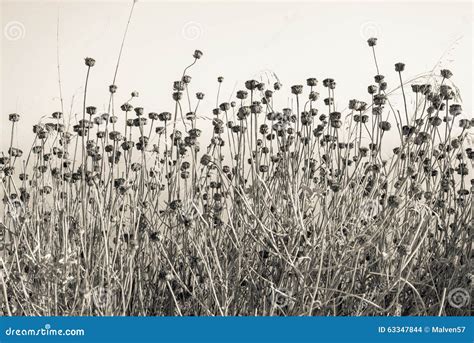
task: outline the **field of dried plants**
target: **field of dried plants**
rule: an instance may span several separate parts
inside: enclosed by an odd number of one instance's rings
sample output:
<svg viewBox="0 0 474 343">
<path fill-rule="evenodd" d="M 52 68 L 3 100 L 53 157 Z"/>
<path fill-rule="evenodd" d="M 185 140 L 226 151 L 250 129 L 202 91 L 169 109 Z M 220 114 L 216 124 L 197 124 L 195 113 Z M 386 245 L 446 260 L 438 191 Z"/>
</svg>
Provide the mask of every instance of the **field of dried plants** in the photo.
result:
<svg viewBox="0 0 474 343">
<path fill-rule="evenodd" d="M 193 88 L 192 71 L 206 61 L 198 49 L 173 86 L 174 107 L 164 112 L 141 108 L 137 91 L 123 104 L 114 103 L 118 85 L 110 84 L 109 112 L 101 113 L 86 99 L 89 76 L 101 65 L 92 58 L 85 58 L 83 110 L 78 121 L 55 108 L 49 118 L 32 126 L 31 149 L 25 152 L 13 145 L 16 126 L 23 124 L 21 114 L 9 114 L 12 144 L 0 156 L 0 191 L 2 195 L 0 231 L 0 294 L 2 315 L 161 315 L 276 316 L 325 315 L 470 315 L 468 298 L 473 286 L 472 215 L 472 119 L 463 114 L 453 75 L 447 68 L 414 80 L 404 80 L 404 63 L 399 63 L 384 73 L 397 73 L 400 83 L 388 86 L 376 63 L 377 38 L 368 39 L 377 71 L 364 99 L 338 100 L 349 104 L 341 113 L 336 107 L 336 82 L 332 79 L 307 78 L 305 85 L 268 84 L 255 80 L 246 81 L 230 102 L 221 102 L 218 91 L 216 105 L 212 113 L 201 113 L 200 104 L 206 95 Z M 291 108 L 274 108 L 274 99 L 291 95 Z M 217 78 L 219 90 L 225 79 Z M 396 148 L 386 148 L 388 139 Z"/>
</svg>

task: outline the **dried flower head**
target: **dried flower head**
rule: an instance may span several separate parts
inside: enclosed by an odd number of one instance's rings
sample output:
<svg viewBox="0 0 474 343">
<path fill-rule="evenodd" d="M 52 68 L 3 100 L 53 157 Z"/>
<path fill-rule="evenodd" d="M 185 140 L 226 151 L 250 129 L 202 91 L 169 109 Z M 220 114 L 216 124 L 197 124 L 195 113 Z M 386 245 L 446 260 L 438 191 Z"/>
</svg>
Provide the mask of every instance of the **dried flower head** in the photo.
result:
<svg viewBox="0 0 474 343">
<path fill-rule="evenodd" d="M 88 57 L 87 58 L 86 56 L 85 61 L 86 66 L 91 67 L 93 67 L 94 66 L 96 62 L 95 59 Z"/>
<path fill-rule="evenodd" d="M 303 86 L 301 85 L 293 85 L 295 86 L 291 86 L 291 92 L 296 95 L 301 94 L 302 94 L 303 90 Z"/>
<path fill-rule="evenodd" d="M 97 108 L 93 106 L 88 106 L 86 109 L 86 113 L 90 115 L 91 116 L 96 114 L 97 110 Z"/>
<path fill-rule="evenodd" d="M 448 79 L 452 77 L 453 75 L 453 74 L 450 70 L 446 69 L 442 69 L 441 71 L 440 69 L 440 73 L 442 77 Z"/>
<path fill-rule="evenodd" d="M 9 121 L 14 122 L 18 122 L 20 118 L 20 115 L 16 113 L 11 113 L 13 114 L 9 114 Z"/>
<path fill-rule="evenodd" d="M 316 78 L 308 78 L 307 81 L 307 85 L 311 87 L 317 86 L 317 82 L 318 82 Z"/>
<path fill-rule="evenodd" d="M 367 41 L 367 42 L 370 48 L 371 47 L 376 46 L 377 42 L 377 38 L 373 37 L 371 39 L 370 37 Z"/>
<path fill-rule="evenodd" d="M 203 52 L 199 50 L 195 50 L 193 54 L 193 56 L 195 59 L 199 59 L 203 56 Z"/>
<path fill-rule="evenodd" d="M 132 110 L 133 108 L 133 106 L 129 103 L 125 103 L 121 105 L 121 110 L 125 112 L 128 112 Z"/>
</svg>

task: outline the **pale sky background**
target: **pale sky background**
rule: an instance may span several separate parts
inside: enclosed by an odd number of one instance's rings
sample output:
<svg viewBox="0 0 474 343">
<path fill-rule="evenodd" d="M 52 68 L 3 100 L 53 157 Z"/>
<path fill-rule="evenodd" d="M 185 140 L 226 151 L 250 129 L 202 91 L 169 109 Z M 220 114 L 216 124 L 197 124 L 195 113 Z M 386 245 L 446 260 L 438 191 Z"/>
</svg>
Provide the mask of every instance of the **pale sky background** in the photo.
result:
<svg viewBox="0 0 474 343">
<path fill-rule="evenodd" d="M 203 91 L 206 95 L 204 106 L 206 116 L 214 106 L 217 87 L 216 77 L 225 76 L 221 100 L 227 100 L 238 81 L 238 90 L 246 79 L 258 77 L 268 71 L 276 73 L 287 91 L 282 100 L 285 106 L 291 84 L 304 84 L 307 77 L 325 78 L 330 76 L 337 81 L 336 100 L 339 110 L 346 108 L 349 98 L 368 100 L 367 85 L 372 84 L 375 71 L 371 53 L 365 41 L 371 36 L 378 36 L 377 52 L 382 75 L 386 75 L 390 87 L 396 85 L 397 77 L 393 66 L 397 61 L 406 63 L 405 79 L 430 71 L 444 54 L 441 65 L 452 70 L 454 83 L 461 89 L 465 113 L 472 113 L 473 10 L 471 2 L 360 2 L 308 1 L 304 2 L 240 1 L 141 1 L 136 4 L 118 75 L 117 106 L 127 100 L 131 91 L 138 90 L 141 96 L 133 102 L 149 111 L 159 112 L 174 109 L 171 94 L 173 81 L 179 79 L 185 66 L 191 62 L 194 49 L 203 50 L 204 56 L 190 72 L 193 92 Z M 86 68 L 83 57 L 90 56 L 97 60 L 96 66 L 92 68 L 88 96 L 88 105 L 94 105 L 100 110 L 105 109 L 108 101 L 108 86 L 112 80 L 120 44 L 132 1 L 1 1 L 1 87 L 0 150 L 6 150 L 10 127 L 7 114 L 16 112 L 22 115 L 16 143 L 26 149 L 32 141 L 31 126 L 42 117 L 60 109 L 58 86 L 56 51 L 57 46 L 56 33 L 59 18 L 59 52 L 65 108 L 69 109 L 72 97 L 76 96 L 72 113 L 80 113 Z M 325 94 L 321 84 L 318 90 Z"/>
</svg>

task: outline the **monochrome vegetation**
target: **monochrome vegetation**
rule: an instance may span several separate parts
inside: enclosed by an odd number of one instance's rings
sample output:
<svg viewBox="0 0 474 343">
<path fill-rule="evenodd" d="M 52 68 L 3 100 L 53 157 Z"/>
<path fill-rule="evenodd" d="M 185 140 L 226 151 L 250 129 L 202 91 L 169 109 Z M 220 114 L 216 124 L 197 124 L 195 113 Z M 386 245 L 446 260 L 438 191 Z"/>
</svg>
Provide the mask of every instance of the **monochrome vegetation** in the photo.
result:
<svg viewBox="0 0 474 343">
<path fill-rule="evenodd" d="M 108 113 L 103 113 L 87 101 L 89 76 L 101 65 L 92 58 L 85 58 L 83 112 L 76 118 L 53 108 L 47 119 L 32 126 L 31 149 L 25 152 L 14 146 L 16 128 L 24 118 L 16 112 L 8 115 L 11 126 L 2 128 L 4 134 L 11 129 L 11 144 L 0 155 L 1 223 L 0 294 L 2 315 L 217 315 L 221 316 L 304 315 L 470 315 L 468 306 L 451 306 L 447 298 L 452 288 L 472 289 L 472 186 L 472 119 L 463 114 L 451 71 L 445 69 L 411 80 L 404 80 L 404 63 L 399 63 L 384 73 L 397 73 L 400 83 L 388 86 L 376 60 L 377 38 L 368 39 L 368 45 L 373 53 L 377 71 L 364 99 L 349 100 L 347 110 L 336 109 L 336 80 L 308 78 L 305 85 L 286 86 L 247 80 L 228 103 L 218 98 L 212 114 L 199 110 L 205 94 L 192 88 L 192 69 L 206 62 L 202 52 L 196 49 L 188 66 L 178 76 L 172 89 L 173 109 L 142 109 L 137 91 L 124 104 L 116 104 L 117 84 L 109 85 Z M 290 108 L 274 108 L 274 100 L 291 96 Z M 224 79 L 219 77 L 217 83 L 219 91 Z"/>
</svg>

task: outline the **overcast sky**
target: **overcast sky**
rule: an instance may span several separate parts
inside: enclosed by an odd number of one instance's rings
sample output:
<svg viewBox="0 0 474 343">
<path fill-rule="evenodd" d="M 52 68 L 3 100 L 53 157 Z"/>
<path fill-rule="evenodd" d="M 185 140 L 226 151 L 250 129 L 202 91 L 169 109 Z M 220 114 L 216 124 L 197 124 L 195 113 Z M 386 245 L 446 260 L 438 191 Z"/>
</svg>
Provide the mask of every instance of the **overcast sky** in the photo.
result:
<svg viewBox="0 0 474 343">
<path fill-rule="evenodd" d="M 471 2 L 340 2 L 279 2 L 199 1 L 187 2 L 137 1 L 118 73 L 118 104 L 127 100 L 131 91 L 139 91 L 140 95 L 134 104 L 143 106 L 145 110 L 158 112 L 172 109 L 171 89 L 173 81 L 179 78 L 185 66 L 191 62 L 194 49 L 201 49 L 205 55 L 189 73 L 193 77 L 192 90 L 206 92 L 206 102 L 202 108 L 208 111 L 214 107 L 217 87 L 216 78 L 221 75 L 225 77 L 221 100 L 227 100 L 237 82 L 239 89 L 245 80 L 274 72 L 288 90 L 291 85 L 304 82 L 307 77 L 325 78 L 330 76 L 337 81 L 336 100 L 339 110 L 345 109 L 350 98 L 367 99 L 366 87 L 373 82 L 375 67 L 365 39 L 373 35 L 379 38 L 377 49 L 381 71 L 388 78 L 389 86 L 395 86 L 398 78 L 392 66 L 397 62 L 406 62 L 406 79 L 431 71 L 441 58 L 441 66 L 452 69 L 454 75 L 453 80 L 462 91 L 465 111 L 472 114 L 472 35 L 473 15 Z M 85 74 L 84 56 L 94 57 L 97 62 L 91 73 L 88 104 L 105 110 L 108 99 L 108 86 L 112 80 L 120 44 L 132 1 L 1 1 L 2 32 L 1 49 L 1 150 L 5 149 L 9 127 L 7 113 L 16 112 L 22 116 L 22 124 L 18 132 L 18 144 L 23 147 L 32 140 L 31 125 L 42 117 L 60 109 L 58 86 L 57 57 L 58 42 L 64 102 L 68 110 L 74 95 L 73 113 L 80 113 Z M 59 40 L 55 37 L 59 21 Z"/>
</svg>

